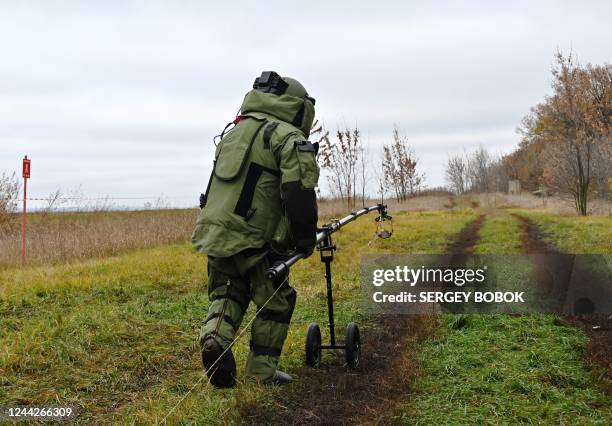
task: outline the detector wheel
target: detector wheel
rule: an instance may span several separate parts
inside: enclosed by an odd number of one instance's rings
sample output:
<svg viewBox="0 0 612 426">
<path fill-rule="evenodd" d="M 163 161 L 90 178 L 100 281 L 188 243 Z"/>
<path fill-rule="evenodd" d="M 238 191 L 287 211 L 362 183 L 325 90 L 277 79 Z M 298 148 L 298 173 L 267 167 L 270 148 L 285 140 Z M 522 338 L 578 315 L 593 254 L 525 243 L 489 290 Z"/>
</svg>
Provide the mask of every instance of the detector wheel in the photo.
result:
<svg viewBox="0 0 612 426">
<path fill-rule="evenodd" d="M 321 346 L 322 341 L 320 328 L 317 323 L 311 323 L 308 327 L 306 339 L 305 349 L 306 357 L 306 364 L 311 367 L 316 368 L 320 367 L 321 359 L 321 355 L 322 351 Z"/>
<path fill-rule="evenodd" d="M 361 342 L 359 329 L 356 323 L 349 323 L 346 330 L 345 345 L 345 353 L 347 366 L 351 369 L 357 369 L 359 366 L 361 354 Z"/>
</svg>

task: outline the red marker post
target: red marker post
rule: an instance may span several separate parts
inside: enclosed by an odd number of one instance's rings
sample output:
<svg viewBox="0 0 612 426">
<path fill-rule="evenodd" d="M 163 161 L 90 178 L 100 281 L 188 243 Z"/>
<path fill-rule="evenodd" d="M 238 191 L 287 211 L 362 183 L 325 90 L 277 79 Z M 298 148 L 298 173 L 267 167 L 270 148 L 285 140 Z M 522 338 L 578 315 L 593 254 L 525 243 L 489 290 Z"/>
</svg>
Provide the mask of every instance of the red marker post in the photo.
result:
<svg viewBox="0 0 612 426">
<path fill-rule="evenodd" d="M 23 160 L 22 172 L 22 176 L 24 180 L 23 210 L 22 221 L 22 266 L 25 266 L 27 261 L 26 246 L 26 226 L 27 220 L 26 216 L 27 208 L 27 181 L 30 177 L 31 165 L 31 161 L 26 155 Z"/>
</svg>

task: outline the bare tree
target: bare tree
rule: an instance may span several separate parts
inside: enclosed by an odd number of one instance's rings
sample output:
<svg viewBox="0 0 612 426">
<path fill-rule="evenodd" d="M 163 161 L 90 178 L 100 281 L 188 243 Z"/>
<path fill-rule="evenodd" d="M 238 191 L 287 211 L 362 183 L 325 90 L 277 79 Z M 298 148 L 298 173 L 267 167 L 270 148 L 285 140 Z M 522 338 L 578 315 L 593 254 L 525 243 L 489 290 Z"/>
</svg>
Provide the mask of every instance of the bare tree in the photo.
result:
<svg viewBox="0 0 612 426">
<path fill-rule="evenodd" d="M 375 170 L 376 181 L 377 187 L 377 192 L 380 197 L 380 203 L 384 203 L 385 197 L 387 193 L 388 189 L 388 184 L 385 175 L 384 157 L 375 165 L 374 171 Z"/>
<path fill-rule="evenodd" d="M 478 192 L 488 192 L 491 188 L 491 169 L 493 165 L 493 160 L 491 155 L 483 146 L 479 146 L 479 148 L 469 156 L 467 163 L 467 171 L 468 183 L 470 190 Z"/>
<path fill-rule="evenodd" d="M 346 128 L 337 130 L 333 140 L 328 136 L 321 140 L 319 160 L 323 168 L 329 170 L 328 181 L 332 194 L 346 201 L 348 207 L 354 207 L 356 198 L 357 174 L 357 168 L 362 150 L 361 134 L 358 128 L 356 127 L 352 129 Z"/>
<path fill-rule="evenodd" d="M 493 155 L 483 146 L 479 146 L 475 151 L 461 155 L 455 155 L 448 158 L 446 169 L 446 180 L 450 188 L 454 193 L 459 195 L 468 191 L 479 192 L 499 191 L 507 185 L 508 179 L 505 166 L 501 157 L 497 157 Z"/>
<path fill-rule="evenodd" d="M 417 192 L 424 180 L 424 175 L 417 171 L 418 160 L 413 150 L 408 144 L 407 137 L 401 134 L 396 125 L 393 131 L 393 143 L 389 145 L 383 145 L 383 160 L 384 174 L 386 181 L 390 183 L 394 190 L 396 195 L 396 199 L 400 202 L 406 201 L 408 197 L 413 195 Z"/>
<path fill-rule="evenodd" d="M 360 148 L 359 157 L 359 170 L 360 178 L 361 192 L 362 206 L 365 207 L 365 193 L 368 180 L 369 176 L 369 165 L 368 161 L 369 153 L 369 145 L 364 145 L 362 144 Z"/>
<path fill-rule="evenodd" d="M 467 161 L 462 155 L 456 155 L 449 157 L 445 173 L 447 182 L 451 191 L 458 195 L 463 194 L 467 189 Z"/>
<path fill-rule="evenodd" d="M 489 188 L 496 192 L 507 192 L 509 188 L 509 184 L 510 176 L 507 172 L 504 162 L 504 156 L 498 156 L 494 157 L 493 161 L 490 167 L 490 177 Z"/>
</svg>

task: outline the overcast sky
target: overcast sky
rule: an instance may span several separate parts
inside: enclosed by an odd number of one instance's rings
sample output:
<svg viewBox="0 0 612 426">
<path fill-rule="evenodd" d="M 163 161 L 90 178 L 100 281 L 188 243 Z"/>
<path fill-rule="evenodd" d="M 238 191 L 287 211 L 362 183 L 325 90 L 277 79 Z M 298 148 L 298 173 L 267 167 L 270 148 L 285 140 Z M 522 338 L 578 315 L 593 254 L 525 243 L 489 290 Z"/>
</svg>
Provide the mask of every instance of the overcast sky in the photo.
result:
<svg viewBox="0 0 612 426">
<path fill-rule="evenodd" d="M 67 190 L 80 184 L 86 196 L 155 197 L 163 193 L 174 206 L 195 205 L 206 184 L 212 163 L 213 138 L 235 115 L 244 95 L 262 70 L 272 70 L 299 79 L 317 100 L 317 117 L 332 129 L 340 124 L 357 125 L 369 142 L 373 159 L 379 153 L 381 144 L 390 140 L 394 123 L 406 134 L 420 159 L 428 186 L 444 185 L 444 165 L 449 155 L 484 145 L 496 154 L 510 152 L 519 141 L 515 130 L 521 119 L 550 89 L 550 69 L 555 49 L 576 52 L 581 63 L 609 63 L 612 50 L 612 1 L 418 2 L 301 2 L 109 1 L 67 2 L 0 1 L 0 173 L 18 171 L 24 153 L 32 158 L 31 196 L 44 196 L 58 188 Z M 117 203 L 143 205 L 143 199 Z"/>
</svg>

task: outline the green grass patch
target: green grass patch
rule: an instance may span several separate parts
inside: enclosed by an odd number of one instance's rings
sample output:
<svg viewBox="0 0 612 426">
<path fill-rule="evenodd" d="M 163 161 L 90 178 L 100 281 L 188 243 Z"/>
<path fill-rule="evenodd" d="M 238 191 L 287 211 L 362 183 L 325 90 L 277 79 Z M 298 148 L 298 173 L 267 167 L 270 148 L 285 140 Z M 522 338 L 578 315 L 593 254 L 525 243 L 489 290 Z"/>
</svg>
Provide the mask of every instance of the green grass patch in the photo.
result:
<svg viewBox="0 0 612 426">
<path fill-rule="evenodd" d="M 200 325 L 207 309 L 205 260 L 185 243 L 136 251 L 111 257 L 60 265 L 0 270 L 0 405 L 68 405 L 78 408 L 83 423 L 154 423 L 160 420 L 200 381 L 170 416 L 170 423 L 220 424 L 235 416 L 235 398 L 254 398 L 263 405 L 271 404 L 275 390 L 246 384 L 234 390 L 219 391 L 203 384 L 197 342 Z M 334 235 L 339 248 L 334 264 L 334 289 L 339 333 L 348 321 L 360 318 L 360 254 L 379 252 L 440 253 L 448 240 L 475 216 L 471 211 L 451 214 L 438 212 L 394 214 L 395 235 L 387 240 L 375 239 L 374 215 L 361 219 Z M 326 325 L 324 270 L 316 254 L 292 270 L 291 281 L 298 291 L 298 303 L 280 366 L 290 371 L 303 364 L 304 333 L 308 323 L 314 321 Z M 236 359 L 242 369 L 248 349 L 248 335 L 235 346 Z M 245 317 L 245 323 L 252 317 L 252 309 Z"/>
<path fill-rule="evenodd" d="M 539 225 L 544 233 L 545 240 L 551 245 L 557 247 L 560 251 L 568 253 L 579 253 L 608 254 L 612 253 L 612 216 L 573 216 L 555 215 L 543 210 L 515 210 L 516 212 L 525 216 L 532 220 Z"/>
<path fill-rule="evenodd" d="M 559 325 L 554 316 L 464 315 L 446 315 L 439 335 L 424 344 L 417 355 L 423 369 L 417 380 L 413 399 L 402 411 L 398 419 L 407 424 L 425 425 L 438 424 L 610 424 L 612 420 L 612 397 L 601 392 L 598 380 L 585 364 L 583 355 L 588 338 L 577 328 Z M 521 229 L 519 222 L 505 212 L 496 212 L 486 220 L 480 232 L 480 239 L 474 250 L 478 254 L 520 253 Z M 508 265 L 500 261 L 498 272 L 506 268 L 515 280 L 530 273 L 532 265 L 526 258 L 524 263 Z M 558 223 L 564 220 L 537 214 L 540 219 L 549 223 Z M 582 245 L 589 250 L 601 249 L 601 245 L 593 247 Z"/>
<path fill-rule="evenodd" d="M 609 424 L 612 418 L 611 399 L 597 390 L 589 370 L 582 363 L 582 354 L 587 338 L 576 328 L 556 325 L 553 316 L 540 316 L 470 315 L 461 317 L 447 316 L 440 336 L 423 347 L 418 356 L 424 371 L 415 384 L 416 395 L 413 404 L 400 417 L 407 424 L 512 424 L 521 423 L 556 424 Z M 456 326 L 461 321 L 462 327 Z"/>
<path fill-rule="evenodd" d="M 521 232 L 520 225 L 516 219 L 506 212 L 502 210 L 497 210 L 488 216 L 480 230 L 479 235 L 479 240 L 474 250 L 474 254 L 520 253 L 521 247 Z"/>
</svg>

